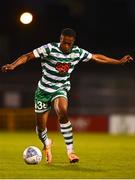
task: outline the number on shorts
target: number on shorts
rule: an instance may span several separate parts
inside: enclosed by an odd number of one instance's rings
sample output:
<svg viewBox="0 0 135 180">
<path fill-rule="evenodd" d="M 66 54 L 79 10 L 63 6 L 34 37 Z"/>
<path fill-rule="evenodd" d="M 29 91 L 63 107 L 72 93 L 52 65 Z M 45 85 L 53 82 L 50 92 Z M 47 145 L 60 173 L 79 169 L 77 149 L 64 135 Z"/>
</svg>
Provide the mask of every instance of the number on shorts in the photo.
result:
<svg viewBox="0 0 135 180">
<path fill-rule="evenodd" d="M 37 101 L 35 104 L 35 108 L 39 110 L 41 110 L 47 108 L 47 104 L 42 102 L 43 101 Z"/>
</svg>

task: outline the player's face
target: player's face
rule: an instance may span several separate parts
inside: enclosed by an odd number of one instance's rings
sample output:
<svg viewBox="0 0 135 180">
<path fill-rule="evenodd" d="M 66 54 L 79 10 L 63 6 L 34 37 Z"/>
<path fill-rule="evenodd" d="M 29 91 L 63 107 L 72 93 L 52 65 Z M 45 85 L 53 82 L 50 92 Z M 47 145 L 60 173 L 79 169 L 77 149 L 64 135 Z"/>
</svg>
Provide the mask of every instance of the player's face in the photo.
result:
<svg viewBox="0 0 135 180">
<path fill-rule="evenodd" d="M 74 37 L 66 36 L 61 35 L 60 40 L 60 46 L 61 50 L 65 53 L 69 53 L 71 50 L 74 43 L 75 39 Z"/>
</svg>

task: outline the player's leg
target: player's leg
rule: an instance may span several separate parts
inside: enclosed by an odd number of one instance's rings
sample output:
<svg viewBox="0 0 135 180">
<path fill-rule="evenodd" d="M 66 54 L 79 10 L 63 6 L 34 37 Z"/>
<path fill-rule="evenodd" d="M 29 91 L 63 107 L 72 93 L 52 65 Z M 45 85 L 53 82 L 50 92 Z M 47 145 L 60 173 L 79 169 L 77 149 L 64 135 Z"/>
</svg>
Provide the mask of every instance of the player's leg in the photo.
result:
<svg viewBox="0 0 135 180">
<path fill-rule="evenodd" d="M 39 138 L 45 147 L 48 143 L 48 139 L 47 130 L 47 126 L 46 125 L 49 113 L 49 111 L 48 111 L 44 113 L 36 113 L 36 131 L 39 137 Z"/>
<path fill-rule="evenodd" d="M 78 162 L 79 160 L 79 158 L 75 155 L 73 147 L 73 134 L 71 122 L 68 120 L 68 116 L 67 112 L 68 106 L 68 102 L 67 98 L 63 97 L 57 97 L 53 102 L 54 108 L 58 117 L 58 121 L 59 119 L 61 133 L 62 133 L 64 138 L 67 150 L 67 154 L 69 159 L 71 163 Z"/>
<path fill-rule="evenodd" d="M 37 124 L 36 129 L 39 139 L 40 139 L 44 146 L 43 150 L 44 150 L 47 163 L 51 163 L 52 161 L 52 151 L 51 153 L 52 140 L 48 138 L 47 131 L 47 126 L 46 124 L 48 119 L 49 111 L 42 113 L 36 113 L 36 120 Z"/>
<path fill-rule="evenodd" d="M 38 135 L 39 139 L 40 139 L 44 146 L 45 154 L 47 162 L 50 163 L 52 161 L 51 146 L 52 142 L 51 141 L 48 137 L 47 132 L 47 124 L 46 126 L 48 118 L 48 117 L 51 107 L 50 101 L 51 97 L 43 91 L 38 88 L 35 93 L 35 105 L 36 121 L 36 131 Z"/>
</svg>

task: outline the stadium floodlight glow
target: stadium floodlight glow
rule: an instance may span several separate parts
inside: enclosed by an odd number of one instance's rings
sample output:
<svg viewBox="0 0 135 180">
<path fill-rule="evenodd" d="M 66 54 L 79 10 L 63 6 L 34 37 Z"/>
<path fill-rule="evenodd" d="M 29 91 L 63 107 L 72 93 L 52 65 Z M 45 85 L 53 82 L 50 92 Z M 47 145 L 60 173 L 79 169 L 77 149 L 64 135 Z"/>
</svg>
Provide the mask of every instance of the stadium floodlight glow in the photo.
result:
<svg viewBox="0 0 135 180">
<path fill-rule="evenodd" d="M 21 14 L 20 19 L 21 23 L 26 24 L 30 24 L 32 22 L 33 18 L 32 14 L 28 12 L 23 12 L 25 13 Z"/>
</svg>

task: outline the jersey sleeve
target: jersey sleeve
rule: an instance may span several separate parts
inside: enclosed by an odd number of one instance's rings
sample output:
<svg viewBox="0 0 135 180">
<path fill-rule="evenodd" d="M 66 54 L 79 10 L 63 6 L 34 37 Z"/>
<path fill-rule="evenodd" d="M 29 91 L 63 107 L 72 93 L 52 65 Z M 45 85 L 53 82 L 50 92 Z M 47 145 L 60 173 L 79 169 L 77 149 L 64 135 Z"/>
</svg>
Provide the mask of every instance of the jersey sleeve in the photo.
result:
<svg viewBox="0 0 135 180">
<path fill-rule="evenodd" d="M 47 45 L 44 45 L 40 47 L 33 50 L 33 54 L 34 54 L 36 58 L 41 58 L 42 59 L 48 56 L 51 50 L 51 48 L 50 44 L 45 44 Z"/>
<path fill-rule="evenodd" d="M 85 62 L 89 61 L 92 57 L 92 53 L 89 52 L 85 50 L 80 48 L 80 57 L 81 61 Z"/>
</svg>

